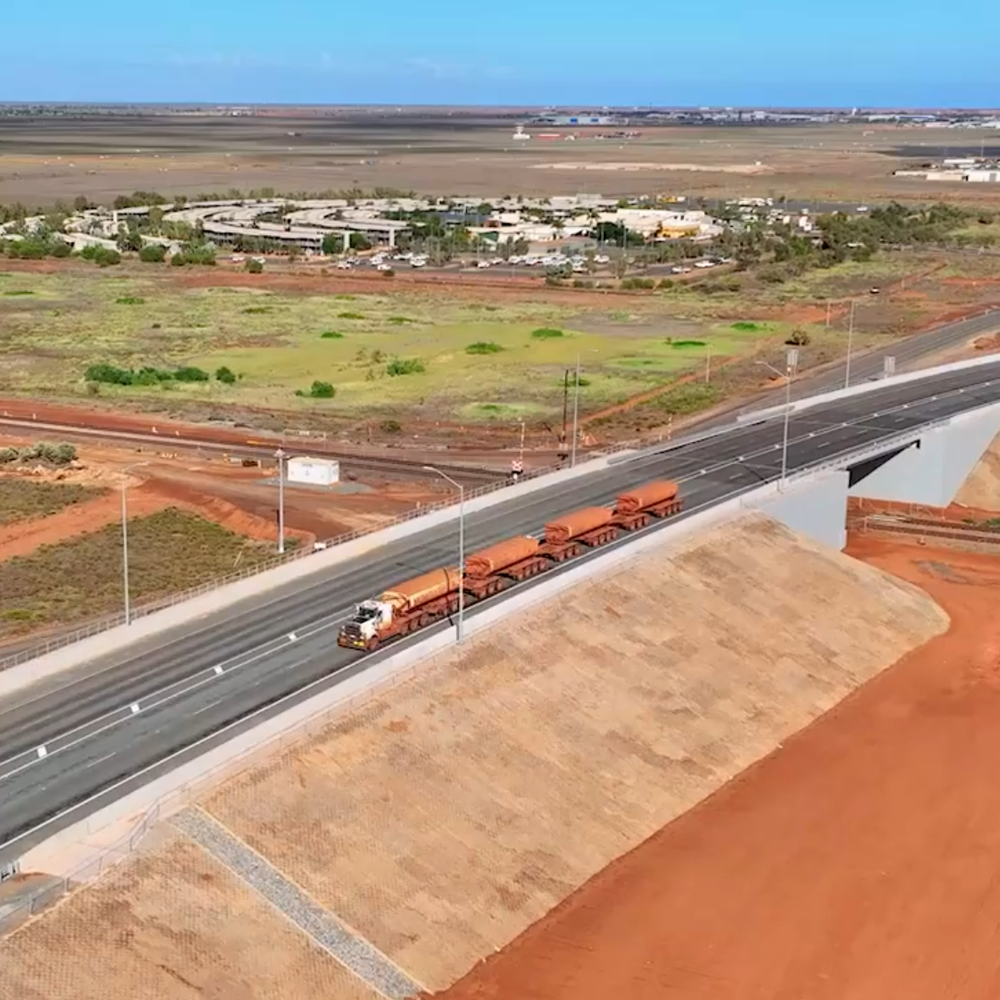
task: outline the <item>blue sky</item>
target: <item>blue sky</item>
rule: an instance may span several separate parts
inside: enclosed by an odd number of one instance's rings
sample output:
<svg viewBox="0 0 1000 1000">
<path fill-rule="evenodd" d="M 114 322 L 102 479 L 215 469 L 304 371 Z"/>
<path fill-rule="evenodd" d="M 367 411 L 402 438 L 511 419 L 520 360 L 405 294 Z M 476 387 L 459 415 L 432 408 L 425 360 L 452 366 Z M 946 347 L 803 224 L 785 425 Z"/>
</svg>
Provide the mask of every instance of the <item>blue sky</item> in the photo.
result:
<svg viewBox="0 0 1000 1000">
<path fill-rule="evenodd" d="M 1000 105 L 1000 8 L 994 0 L 968 0 L 953 12 L 929 0 L 820 0 L 711 0 L 701 3 L 637 0 L 615 5 L 605 0 L 366 0 L 178 0 L 150 5 L 127 0 L 6 0 L 0 34 L 0 100 L 155 101 L 249 103 L 383 103 L 641 105 Z"/>
</svg>

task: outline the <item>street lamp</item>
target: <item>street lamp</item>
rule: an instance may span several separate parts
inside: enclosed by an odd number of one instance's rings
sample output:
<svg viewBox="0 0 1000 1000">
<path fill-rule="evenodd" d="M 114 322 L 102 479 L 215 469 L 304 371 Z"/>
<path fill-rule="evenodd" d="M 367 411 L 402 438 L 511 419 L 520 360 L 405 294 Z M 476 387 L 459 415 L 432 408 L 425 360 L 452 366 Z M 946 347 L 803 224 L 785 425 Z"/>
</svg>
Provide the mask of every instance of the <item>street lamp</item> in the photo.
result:
<svg viewBox="0 0 1000 1000">
<path fill-rule="evenodd" d="M 459 579 L 458 612 L 456 635 L 456 642 L 462 642 L 464 631 L 464 589 L 465 555 L 464 520 L 465 515 L 464 498 L 464 487 L 450 476 L 433 466 L 425 465 L 424 470 L 432 472 L 444 479 L 459 491 L 460 504 L 459 519 Z"/>
<path fill-rule="evenodd" d="M 757 361 L 756 364 L 764 366 L 780 377 L 785 378 L 786 388 L 786 398 L 784 412 L 781 469 L 781 475 L 778 488 L 783 491 L 786 487 L 787 481 L 787 463 L 789 428 L 791 405 L 791 384 L 799 353 L 794 349 L 788 351 L 786 357 L 786 369 L 783 373 L 766 361 Z"/>
<path fill-rule="evenodd" d="M 850 309 L 849 320 L 847 355 L 845 365 L 845 388 L 849 388 L 850 384 L 850 373 L 853 335 L 856 300 L 852 300 Z"/>
<path fill-rule="evenodd" d="M 278 536 L 278 554 L 284 554 L 285 550 L 284 527 L 284 465 L 285 453 L 280 446 L 274 455 L 278 462 L 279 480 Z"/>
<path fill-rule="evenodd" d="M 131 621 L 130 594 L 128 563 L 128 547 L 127 504 L 126 493 L 128 486 L 128 473 L 133 469 L 148 465 L 148 461 L 130 464 L 122 470 L 121 497 L 122 549 L 123 591 L 125 624 L 129 625 Z"/>
</svg>

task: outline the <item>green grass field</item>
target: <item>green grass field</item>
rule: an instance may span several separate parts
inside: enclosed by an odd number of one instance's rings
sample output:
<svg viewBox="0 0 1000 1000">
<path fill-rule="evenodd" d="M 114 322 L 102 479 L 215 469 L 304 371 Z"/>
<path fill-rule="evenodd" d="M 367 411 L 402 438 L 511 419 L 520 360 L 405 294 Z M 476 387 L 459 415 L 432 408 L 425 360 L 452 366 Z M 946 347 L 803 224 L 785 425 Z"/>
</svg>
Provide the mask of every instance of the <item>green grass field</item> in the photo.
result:
<svg viewBox="0 0 1000 1000">
<path fill-rule="evenodd" d="M 28 557 L 15 557 L 0 563 L 0 639 L 40 627 L 65 624 L 119 610 L 122 606 L 121 545 L 120 525 L 112 524 L 96 532 L 62 544 L 43 547 Z M 273 546 L 252 542 L 196 515 L 170 508 L 147 517 L 129 520 L 131 597 L 137 603 L 177 593 L 220 577 L 236 569 L 273 558 Z"/>
<path fill-rule="evenodd" d="M 39 482 L 17 477 L 0 475 L 0 525 L 12 524 L 17 521 L 49 516 L 69 506 L 87 501 L 103 494 L 106 490 L 76 484 Z"/>
<path fill-rule="evenodd" d="M 586 377 L 580 389 L 585 410 L 611 405 L 704 367 L 707 358 L 742 357 L 782 342 L 793 326 L 770 321 L 739 329 L 733 318 L 753 320 L 755 307 L 773 309 L 775 301 L 836 297 L 916 268 L 920 262 L 889 256 L 866 265 L 847 264 L 813 273 L 775 288 L 754 288 L 708 296 L 683 287 L 595 306 L 592 295 L 578 308 L 534 302 L 472 302 L 410 291 L 365 295 L 331 293 L 324 295 L 285 295 L 254 288 L 184 289 L 162 269 L 69 270 L 55 274 L 0 274 L 0 389 L 63 397 L 97 395 L 102 399 L 173 410 L 224 403 L 275 410 L 305 409 L 359 418 L 409 414 L 428 420 L 493 421 L 551 417 L 561 409 L 564 372 L 580 361 Z M 234 383 L 168 381 L 148 386 L 88 385 L 83 374 L 91 364 L 171 370 L 189 364 L 213 374 L 224 366 L 236 375 Z M 316 382 L 332 385 L 335 396 L 312 390 Z M 412 365 L 418 370 L 393 377 L 392 369 Z"/>
</svg>

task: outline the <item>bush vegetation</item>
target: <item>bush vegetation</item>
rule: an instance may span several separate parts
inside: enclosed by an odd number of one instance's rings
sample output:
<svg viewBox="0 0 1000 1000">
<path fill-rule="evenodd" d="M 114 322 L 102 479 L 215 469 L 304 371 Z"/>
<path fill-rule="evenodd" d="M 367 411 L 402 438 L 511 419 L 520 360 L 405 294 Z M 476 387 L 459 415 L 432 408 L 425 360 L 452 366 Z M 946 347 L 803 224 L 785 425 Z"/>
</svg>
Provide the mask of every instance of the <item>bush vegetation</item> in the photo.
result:
<svg viewBox="0 0 1000 1000">
<path fill-rule="evenodd" d="M 210 376 L 208 372 L 193 366 L 183 366 L 172 369 L 162 369 L 146 366 L 136 369 L 126 369 L 99 362 L 88 367 L 84 374 L 84 379 L 89 383 L 99 383 L 126 386 L 150 386 L 172 381 L 188 383 L 210 381 Z"/>
<path fill-rule="evenodd" d="M 531 332 L 531 337 L 535 339 L 549 339 L 560 338 L 564 336 L 564 332 L 560 329 L 552 328 L 537 328 Z"/>
<path fill-rule="evenodd" d="M 67 483 L 49 483 L 14 477 L 0 478 L 0 525 L 7 525 L 21 520 L 48 517 L 69 506 L 87 501 L 107 492 L 99 488 Z"/>
<path fill-rule="evenodd" d="M 391 377 L 395 377 L 422 373 L 426 371 L 426 366 L 419 358 L 393 358 L 386 366 L 386 374 Z"/>
<path fill-rule="evenodd" d="M 296 395 L 300 397 L 323 399 L 331 399 L 335 397 L 336 393 L 336 389 L 331 383 L 318 380 L 314 380 L 309 390 L 296 390 Z"/>
<path fill-rule="evenodd" d="M 166 248 L 160 244 L 146 244 L 140 250 L 138 255 L 140 261 L 147 263 L 163 263 L 166 257 Z"/>
<path fill-rule="evenodd" d="M 71 541 L 41 548 L 28 557 L 14 557 L 0 564 L 0 635 L 27 630 L 31 625 L 68 623 L 118 610 L 121 606 L 121 527 L 117 522 Z M 252 542 L 214 523 L 173 507 L 149 516 L 129 520 L 130 548 L 141 555 L 130 567 L 130 589 L 137 604 L 184 591 L 222 577 L 237 567 L 246 568 L 274 558 L 272 544 Z"/>
<path fill-rule="evenodd" d="M 479 341 L 467 345 L 465 349 L 466 353 L 472 355 L 486 355 L 500 353 L 505 349 L 502 346 L 494 342 Z"/>
</svg>

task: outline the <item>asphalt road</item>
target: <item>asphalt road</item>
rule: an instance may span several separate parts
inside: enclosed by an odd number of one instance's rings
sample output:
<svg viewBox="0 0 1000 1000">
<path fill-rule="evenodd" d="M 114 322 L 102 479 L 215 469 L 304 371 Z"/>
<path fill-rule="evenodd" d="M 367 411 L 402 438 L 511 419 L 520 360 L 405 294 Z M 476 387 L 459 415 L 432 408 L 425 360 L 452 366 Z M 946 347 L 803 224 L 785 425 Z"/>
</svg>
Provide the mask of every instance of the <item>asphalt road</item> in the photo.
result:
<svg viewBox="0 0 1000 1000">
<path fill-rule="evenodd" d="M 200 620 L 193 631 L 179 629 L 78 669 L 6 700 L 0 712 L 0 861 L 6 860 L 102 805 L 259 720 L 250 715 L 277 711 L 370 665 L 399 646 L 366 656 L 336 647 L 336 629 L 355 603 L 419 572 L 458 561 L 456 521 L 386 545 L 375 554 L 351 561 Z M 588 476 L 498 504 L 466 518 L 467 553 L 516 534 L 537 532 L 551 517 L 586 505 L 608 503 L 624 489 L 664 476 L 681 480 L 687 516 L 701 508 L 779 477 L 782 421 L 739 426 L 706 440 L 633 458 Z M 809 467 L 932 420 L 1000 400 L 1000 359 L 998 363 L 884 389 L 796 414 L 790 423 L 788 469 Z M 399 642 L 419 641 L 423 634 Z"/>
</svg>

